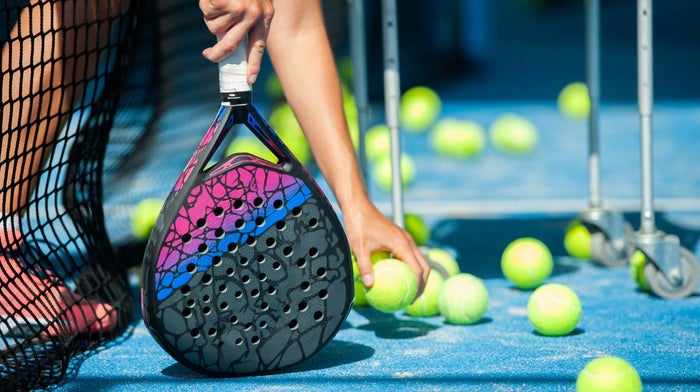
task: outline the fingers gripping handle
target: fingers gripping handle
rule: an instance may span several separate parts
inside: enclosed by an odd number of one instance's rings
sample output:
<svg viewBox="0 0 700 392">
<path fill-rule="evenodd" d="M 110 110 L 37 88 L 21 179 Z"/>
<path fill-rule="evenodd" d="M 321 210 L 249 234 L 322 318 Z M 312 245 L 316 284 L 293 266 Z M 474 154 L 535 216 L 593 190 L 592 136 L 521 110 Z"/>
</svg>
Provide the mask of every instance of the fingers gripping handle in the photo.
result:
<svg viewBox="0 0 700 392">
<path fill-rule="evenodd" d="M 219 69 L 219 76 L 220 92 L 223 98 L 229 95 L 235 95 L 238 93 L 248 93 L 252 91 L 252 86 L 248 84 L 246 76 L 247 72 L 247 61 L 248 43 L 246 37 L 241 42 L 238 47 L 233 53 L 222 60 L 218 63 Z M 218 40 L 222 39 L 218 36 Z"/>
</svg>

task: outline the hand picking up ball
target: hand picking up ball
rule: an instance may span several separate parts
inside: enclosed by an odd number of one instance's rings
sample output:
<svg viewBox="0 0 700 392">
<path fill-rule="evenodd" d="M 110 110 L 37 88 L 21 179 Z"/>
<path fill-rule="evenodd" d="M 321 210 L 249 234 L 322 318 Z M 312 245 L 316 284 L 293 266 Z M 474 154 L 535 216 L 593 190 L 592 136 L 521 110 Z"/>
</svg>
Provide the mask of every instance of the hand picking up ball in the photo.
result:
<svg viewBox="0 0 700 392">
<path fill-rule="evenodd" d="M 382 312 L 388 313 L 392 313 L 403 309 L 415 300 L 418 288 L 417 280 L 410 267 L 402 261 L 394 258 L 388 258 L 379 261 L 373 265 L 374 271 L 374 282 L 372 286 L 366 290 L 366 298 L 368 303 L 374 308 Z"/>
</svg>

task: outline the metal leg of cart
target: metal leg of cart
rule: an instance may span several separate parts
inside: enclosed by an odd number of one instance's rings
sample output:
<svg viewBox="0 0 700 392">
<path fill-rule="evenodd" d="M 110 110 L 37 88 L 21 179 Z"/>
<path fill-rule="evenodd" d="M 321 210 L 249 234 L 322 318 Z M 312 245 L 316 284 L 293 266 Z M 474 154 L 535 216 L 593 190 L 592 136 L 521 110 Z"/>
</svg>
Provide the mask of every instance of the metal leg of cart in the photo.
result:
<svg viewBox="0 0 700 392">
<path fill-rule="evenodd" d="M 357 109 L 359 138 L 358 139 L 358 161 L 364 180 L 368 182 L 368 167 L 366 156 L 365 136 L 369 123 L 369 107 L 366 50 L 364 0 L 348 0 L 348 10 L 351 58 L 353 74 L 353 92 Z"/>
<path fill-rule="evenodd" d="M 622 213 L 605 209 L 601 200 L 600 172 L 599 131 L 600 73 L 600 26 L 599 0 L 587 0 L 586 5 L 586 56 L 587 82 L 590 100 L 590 112 L 588 121 L 589 139 L 589 154 L 588 158 L 589 172 L 589 206 L 579 214 L 579 219 L 587 228 L 591 234 L 591 258 L 593 262 L 610 267 L 624 266 L 628 261 L 628 237 L 632 230 L 631 226 L 625 222 Z"/>
<path fill-rule="evenodd" d="M 385 110 L 386 122 L 390 131 L 392 172 L 392 214 L 394 222 L 404 228 L 403 194 L 400 163 L 401 157 L 401 140 L 399 126 L 400 81 L 399 74 L 397 21 L 395 0 L 382 0 L 382 31 L 383 35 Z M 364 18 L 364 0 L 349 0 L 349 13 L 350 47 L 352 59 L 353 75 L 353 87 L 358 114 L 359 137 L 358 146 L 358 161 L 366 182 L 368 178 L 368 172 L 364 139 L 369 120 L 369 108 L 367 84 L 366 48 Z"/>
<path fill-rule="evenodd" d="M 400 82 L 399 73 L 398 39 L 396 5 L 395 0 L 382 0 L 382 21 L 384 65 L 384 83 L 386 123 L 390 131 L 392 174 L 392 185 L 391 189 L 392 203 L 392 216 L 395 223 L 400 227 L 404 227 L 403 195 L 403 188 L 401 168 L 401 141 L 399 125 Z"/>
<path fill-rule="evenodd" d="M 632 234 L 632 245 L 636 251 L 642 251 L 646 260 L 644 267 L 643 276 L 652 293 L 662 298 L 679 298 L 689 296 L 695 290 L 698 280 L 698 265 L 692 252 L 682 247 L 677 236 L 665 234 L 656 227 L 653 205 L 652 162 L 652 119 L 653 97 L 652 56 L 652 0 L 638 0 L 637 19 L 638 29 L 638 98 L 641 138 L 641 175 L 642 191 L 640 229 Z"/>
</svg>

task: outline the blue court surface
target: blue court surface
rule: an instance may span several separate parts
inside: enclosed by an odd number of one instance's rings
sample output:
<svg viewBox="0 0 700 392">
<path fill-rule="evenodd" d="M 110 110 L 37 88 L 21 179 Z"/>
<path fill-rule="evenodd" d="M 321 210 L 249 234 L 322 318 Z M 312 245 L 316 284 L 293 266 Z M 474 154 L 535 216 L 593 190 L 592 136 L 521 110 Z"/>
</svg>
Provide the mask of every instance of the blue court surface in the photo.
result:
<svg viewBox="0 0 700 392">
<path fill-rule="evenodd" d="M 443 116 L 475 121 L 485 129 L 504 112 L 523 115 L 537 127 L 540 143 L 531 155 L 519 157 L 502 154 L 489 144 L 480 158 L 464 160 L 442 157 L 432 149 L 428 133 L 402 135 L 403 150 L 417 163 L 416 179 L 404 189 L 405 211 L 420 214 L 432 228 L 431 246 L 446 248 L 456 255 L 462 271 L 481 277 L 489 290 L 489 307 L 482 321 L 472 326 L 447 325 L 442 317 L 412 318 L 400 312 L 386 315 L 368 308 L 355 308 L 331 343 L 312 358 L 275 374 L 235 378 L 209 378 L 178 364 L 155 343 L 137 314 L 130 333 L 83 362 L 58 391 L 351 391 L 574 391 L 576 376 L 589 361 L 605 354 L 623 357 L 637 369 L 647 391 L 700 391 L 700 288 L 687 298 L 668 301 L 637 290 L 627 268 L 606 268 L 567 256 L 562 240 L 567 225 L 588 203 L 587 123 L 564 117 L 556 108 L 556 94 L 568 81 L 584 80 L 582 7 L 567 3 L 536 12 L 496 1 L 491 9 L 491 42 L 471 43 L 489 46 L 476 61 L 486 65 L 464 76 L 428 81 L 443 97 Z M 700 103 L 697 53 L 689 51 L 700 35 L 690 12 L 678 12 L 681 1 L 659 6 L 658 93 L 654 114 L 653 164 L 656 223 L 661 230 L 678 237 L 682 245 L 700 257 Z M 601 111 L 601 183 L 604 205 L 623 214 L 634 229 L 638 229 L 641 191 L 639 120 L 636 107 L 634 6 L 613 0 L 604 11 L 603 101 Z M 131 165 L 129 175 L 114 180 L 104 193 L 110 234 L 125 257 L 139 257 L 130 246 L 129 217 L 135 203 L 146 197 L 164 197 L 202 135 L 214 114 L 217 103 L 199 95 L 186 105 L 177 106 L 185 91 L 170 84 L 170 110 L 163 113 Z M 584 310 L 578 328 L 566 337 L 547 337 L 535 333 L 527 317 L 526 305 L 531 292 L 514 288 L 500 273 L 500 254 L 508 243 L 519 237 L 534 237 L 546 242 L 555 257 L 555 269 L 548 281 L 566 284 L 579 295 Z M 368 178 L 370 194 L 383 211 L 391 212 L 390 195 Z M 418 83 L 420 71 L 406 72 L 405 86 Z M 381 104 L 373 109 L 373 122 L 382 121 Z M 134 274 L 134 294 L 138 301 L 138 277 Z M 164 73 L 175 65 L 163 64 Z"/>
<path fill-rule="evenodd" d="M 536 152 L 530 157 L 510 157 L 489 149 L 475 161 L 456 161 L 438 157 L 430 148 L 425 135 L 405 135 L 405 150 L 420 162 L 416 181 L 405 189 L 406 209 L 423 215 L 432 227 L 432 245 L 446 248 L 456 253 L 462 270 L 483 278 L 491 300 L 483 321 L 473 326 L 447 325 L 441 317 L 413 318 L 401 313 L 386 315 L 365 307 L 354 309 L 334 340 L 316 356 L 278 374 L 230 379 L 211 379 L 195 373 L 176 363 L 157 345 L 138 318 L 131 335 L 82 363 L 79 374 L 61 389 L 68 391 L 99 390 L 129 391 L 146 390 L 333 390 L 435 390 L 532 391 L 573 390 L 576 376 L 587 362 L 603 354 L 624 357 L 638 369 L 647 390 L 700 390 L 700 296 L 668 301 L 638 291 L 626 267 L 611 269 L 568 257 L 563 246 L 563 234 L 568 221 L 586 206 L 587 186 L 585 126 L 563 118 L 552 105 L 474 105 L 446 102 L 445 113 L 485 122 L 502 112 L 524 112 L 539 127 L 540 143 Z M 700 111 L 692 104 L 660 104 L 658 110 L 658 132 L 656 152 L 658 211 L 657 225 L 668 233 L 678 235 L 684 246 L 698 254 L 700 227 L 699 138 L 693 136 L 700 127 Z M 578 327 L 569 337 L 547 337 L 535 333 L 527 318 L 526 307 L 530 292 L 513 288 L 500 272 L 500 253 L 511 240 L 526 236 L 539 238 L 549 245 L 555 257 L 555 272 L 548 281 L 566 284 L 579 294 L 584 312 Z M 639 194 L 638 152 L 634 105 L 606 108 L 603 118 L 604 196 L 610 205 L 623 211 L 628 221 L 637 229 Z M 387 192 L 373 186 L 371 190 L 380 205 L 390 208 Z"/>
</svg>

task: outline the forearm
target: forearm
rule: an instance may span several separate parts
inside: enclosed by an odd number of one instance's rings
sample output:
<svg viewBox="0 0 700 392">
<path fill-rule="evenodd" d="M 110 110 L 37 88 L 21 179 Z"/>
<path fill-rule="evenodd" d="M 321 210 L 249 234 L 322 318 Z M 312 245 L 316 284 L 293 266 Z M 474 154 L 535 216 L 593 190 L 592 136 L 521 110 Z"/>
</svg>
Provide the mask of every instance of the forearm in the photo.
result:
<svg viewBox="0 0 700 392">
<path fill-rule="evenodd" d="M 332 52 L 326 34 L 319 0 L 284 0 L 275 3 L 275 15 L 268 36 L 268 49 L 288 101 L 305 133 L 317 163 L 333 192 L 343 213 L 343 220 L 350 245 L 356 257 L 359 272 L 365 285 L 370 287 L 374 281 L 370 253 L 379 250 L 388 251 L 411 267 L 419 283 L 419 293 L 421 293 L 430 268 L 410 235 L 391 221 L 373 205 L 367 195 L 348 130 L 343 108 L 343 99 Z"/>
<path fill-rule="evenodd" d="M 367 202 L 363 180 L 358 167 L 343 111 L 343 100 L 332 52 L 327 39 L 320 7 L 315 1 L 304 0 L 299 4 L 294 1 L 276 2 L 276 16 L 272 24 L 268 38 L 268 50 L 273 64 L 282 84 L 287 100 L 293 109 L 306 135 L 319 168 L 329 184 L 341 208 L 345 210 L 358 203 Z"/>
</svg>

